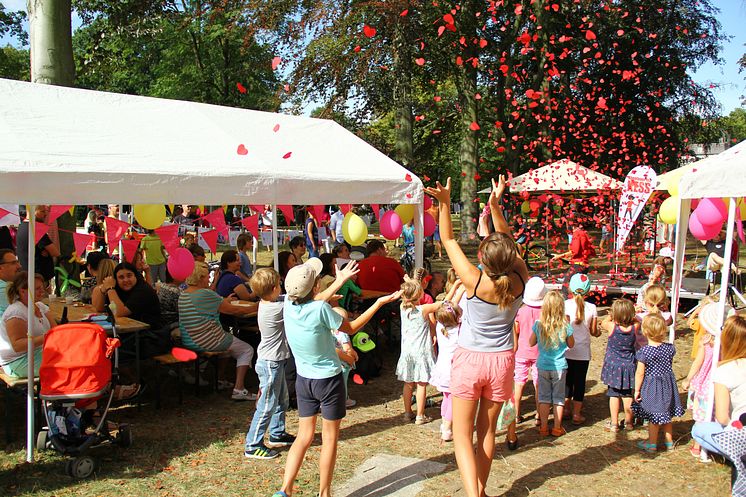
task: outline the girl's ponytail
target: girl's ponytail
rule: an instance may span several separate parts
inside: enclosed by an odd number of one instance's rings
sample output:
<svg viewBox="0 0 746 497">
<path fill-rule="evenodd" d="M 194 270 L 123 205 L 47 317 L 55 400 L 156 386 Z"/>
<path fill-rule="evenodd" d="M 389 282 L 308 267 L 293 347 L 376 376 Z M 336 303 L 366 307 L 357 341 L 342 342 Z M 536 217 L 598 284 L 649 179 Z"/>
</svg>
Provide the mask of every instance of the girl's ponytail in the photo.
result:
<svg viewBox="0 0 746 497">
<path fill-rule="evenodd" d="M 575 293 L 573 298 L 576 305 L 576 314 L 574 323 L 579 325 L 583 323 L 585 319 L 585 301 L 582 294 Z"/>
</svg>

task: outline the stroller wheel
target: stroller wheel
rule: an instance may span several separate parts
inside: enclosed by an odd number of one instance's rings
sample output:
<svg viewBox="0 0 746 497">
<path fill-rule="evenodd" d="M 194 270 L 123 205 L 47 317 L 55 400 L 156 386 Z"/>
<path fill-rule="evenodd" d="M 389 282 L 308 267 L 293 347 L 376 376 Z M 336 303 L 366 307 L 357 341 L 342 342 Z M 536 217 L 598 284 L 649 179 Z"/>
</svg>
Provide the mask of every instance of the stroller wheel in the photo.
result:
<svg viewBox="0 0 746 497">
<path fill-rule="evenodd" d="M 98 461 L 94 458 L 90 456 L 82 456 L 66 461 L 66 473 L 73 478 L 84 479 L 88 477 L 98 470 Z"/>
<path fill-rule="evenodd" d="M 120 446 L 124 448 L 128 448 L 132 446 L 133 439 L 132 433 L 128 424 L 119 424 L 119 431 L 117 437 L 117 442 Z"/>
<path fill-rule="evenodd" d="M 46 430 L 42 430 L 37 434 L 36 447 L 37 451 L 43 451 L 47 449 L 47 445 L 49 441 L 49 432 Z"/>
</svg>

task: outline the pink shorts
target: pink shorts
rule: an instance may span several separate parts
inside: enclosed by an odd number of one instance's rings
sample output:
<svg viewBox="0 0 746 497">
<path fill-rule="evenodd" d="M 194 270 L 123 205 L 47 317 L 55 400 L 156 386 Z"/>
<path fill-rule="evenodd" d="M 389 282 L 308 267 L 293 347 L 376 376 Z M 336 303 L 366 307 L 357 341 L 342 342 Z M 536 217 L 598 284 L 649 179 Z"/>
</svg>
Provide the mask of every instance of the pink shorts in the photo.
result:
<svg viewBox="0 0 746 497">
<path fill-rule="evenodd" d="M 484 398 L 497 402 L 503 402 L 512 399 L 515 358 L 513 350 L 498 352 L 475 352 L 458 347 L 454 353 L 452 361 L 450 390 L 452 395 L 459 398 L 469 400 L 477 400 Z"/>
<path fill-rule="evenodd" d="M 536 367 L 536 359 L 516 358 L 515 361 L 515 365 L 514 382 L 517 383 L 524 384 L 528 381 L 529 369 L 534 386 L 538 386 L 538 371 Z"/>
</svg>

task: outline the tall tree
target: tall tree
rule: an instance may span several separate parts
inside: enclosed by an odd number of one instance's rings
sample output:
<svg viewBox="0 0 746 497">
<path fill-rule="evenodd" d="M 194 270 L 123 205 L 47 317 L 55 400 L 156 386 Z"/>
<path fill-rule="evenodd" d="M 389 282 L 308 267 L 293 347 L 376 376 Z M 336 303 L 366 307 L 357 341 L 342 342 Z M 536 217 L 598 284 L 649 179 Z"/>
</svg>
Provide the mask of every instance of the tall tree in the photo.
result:
<svg viewBox="0 0 746 497">
<path fill-rule="evenodd" d="M 27 5 L 30 30 L 31 74 L 32 82 L 65 86 L 72 86 L 75 78 L 75 69 L 72 52 L 71 0 L 28 0 Z"/>
</svg>

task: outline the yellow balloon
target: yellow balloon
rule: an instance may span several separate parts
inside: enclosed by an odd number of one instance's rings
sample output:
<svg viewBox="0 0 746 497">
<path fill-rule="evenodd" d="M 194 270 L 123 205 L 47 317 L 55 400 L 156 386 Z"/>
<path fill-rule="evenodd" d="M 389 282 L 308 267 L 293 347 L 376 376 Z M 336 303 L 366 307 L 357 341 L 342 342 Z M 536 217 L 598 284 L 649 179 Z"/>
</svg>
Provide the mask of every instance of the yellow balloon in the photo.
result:
<svg viewBox="0 0 746 497">
<path fill-rule="evenodd" d="M 135 218 L 140 225 L 141 226 L 146 229 L 155 229 L 160 227 L 166 218 L 166 210 L 164 204 L 136 204 L 134 207 L 134 214 Z"/>
<path fill-rule="evenodd" d="M 414 217 L 415 211 L 415 206 L 412 204 L 399 204 L 395 209 L 395 211 L 399 216 L 402 222 L 402 224 L 406 224 L 411 221 Z"/>
<path fill-rule="evenodd" d="M 741 221 L 746 220 L 746 198 L 738 198 L 736 204 L 740 212 L 740 217 Z M 723 197 L 723 200 L 729 209 L 730 203 L 730 197 Z"/>
<path fill-rule="evenodd" d="M 343 234 L 345 241 L 354 246 L 358 246 L 364 244 L 368 236 L 368 228 L 362 218 L 350 212 L 348 215 L 352 214 L 348 219 L 347 214 L 343 223 Z"/>
<path fill-rule="evenodd" d="M 531 210 L 530 202 L 527 200 L 521 204 L 521 212 L 525 214 L 529 213 Z"/>
<path fill-rule="evenodd" d="M 665 224 L 676 224 L 678 219 L 679 201 L 678 197 L 672 196 L 663 201 L 660 207 L 659 214 L 660 220 Z"/>
<path fill-rule="evenodd" d="M 671 172 L 669 178 L 668 176 L 667 181 L 666 187 L 669 194 L 673 197 L 677 197 L 679 189 L 679 183 L 685 171 L 679 169 Z"/>
</svg>

